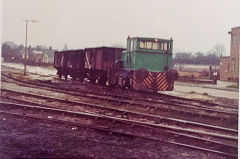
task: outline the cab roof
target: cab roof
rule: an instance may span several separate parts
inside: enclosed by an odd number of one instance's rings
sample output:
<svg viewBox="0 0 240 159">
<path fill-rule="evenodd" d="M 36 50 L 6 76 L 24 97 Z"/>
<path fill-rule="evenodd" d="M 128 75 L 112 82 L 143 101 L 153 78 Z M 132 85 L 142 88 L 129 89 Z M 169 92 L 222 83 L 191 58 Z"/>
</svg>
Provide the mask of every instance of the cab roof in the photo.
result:
<svg viewBox="0 0 240 159">
<path fill-rule="evenodd" d="M 144 40 L 149 41 L 174 41 L 171 39 L 165 39 L 157 38 L 143 37 L 130 37 L 130 39 Z"/>
</svg>

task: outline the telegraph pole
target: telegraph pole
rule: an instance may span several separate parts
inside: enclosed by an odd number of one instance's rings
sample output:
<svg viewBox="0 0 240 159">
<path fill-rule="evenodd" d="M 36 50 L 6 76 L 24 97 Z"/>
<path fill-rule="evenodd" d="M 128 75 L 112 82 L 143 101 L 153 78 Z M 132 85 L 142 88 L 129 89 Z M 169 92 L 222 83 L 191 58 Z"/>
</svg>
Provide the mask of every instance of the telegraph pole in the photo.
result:
<svg viewBox="0 0 240 159">
<path fill-rule="evenodd" d="M 28 26 L 28 22 L 38 22 L 35 20 L 31 20 L 28 19 L 24 20 L 26 23 L 26 32 L 25 43 L 24 56 L 24 75 L 26 75 L 26 63 L 27 57 L 26 59 L 27 55 L 27 34 Z"/>
</svg>

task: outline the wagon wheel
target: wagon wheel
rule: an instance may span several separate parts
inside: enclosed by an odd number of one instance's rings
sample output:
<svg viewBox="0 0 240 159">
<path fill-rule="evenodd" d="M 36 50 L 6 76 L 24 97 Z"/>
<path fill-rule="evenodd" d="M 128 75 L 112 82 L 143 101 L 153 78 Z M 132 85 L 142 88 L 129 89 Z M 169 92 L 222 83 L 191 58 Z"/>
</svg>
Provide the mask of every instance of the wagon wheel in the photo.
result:
<svg viewBox="0 0 240 159">
<path fill-rule="evenodd" d="M 60 80 L 62 78 L 62 74 L 60 73 L 58 75 Z"/>
<path fill-rule="evenodd" d="M 84 78 L 82 74 L 80 77 L 79 75 L 79 81 L 82 82 L 84 81 Z"/>
<path fill-rule="evenodd" d="M 90 80 L 91 83 L 96 83 L 96 78 L 95 77 L 91 77 Z"/>
<path fill-rule="evenodd" d="M 106 78 L 102 78 L 104 77 L 100 78 L 99 83 L 101 85 L 106 85 L 106 80 L 107 82 Z"/>
<path fill-rule="evenodd" d="M 68 75 L 63 76 L 65 77 L 65 80 L 67 80 Z"/>
</svg>

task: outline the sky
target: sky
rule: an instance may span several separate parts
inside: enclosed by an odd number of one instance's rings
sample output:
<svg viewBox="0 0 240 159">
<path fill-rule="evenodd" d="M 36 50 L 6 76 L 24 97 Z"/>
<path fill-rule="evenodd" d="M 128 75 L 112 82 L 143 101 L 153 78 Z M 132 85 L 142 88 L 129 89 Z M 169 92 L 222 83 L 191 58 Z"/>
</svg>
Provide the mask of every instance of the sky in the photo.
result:
<svg viewBox="0 0 240 159">
<path fill-rule="evenodd" d="M 226 55 L 229 55 L 230 49 L 230 36 L 228 33 L 232 27 L 240 26 L 240 0 L 3 0 L 2 23 L 2 42 L 7 41 L 13 41 L 17 44 L 24 44 L 25 40 L 25 24 L 24 19 L 30 19 L 37 20 L 37 23 L 29 23 L 28 28 L 28 44 L 33 46 L 40 45 L 51 46 L 56 49 L 63 49 L 65 42 L 69 49 L 78 49 L 87 47 L 108 46 L 114 46 L 119 45 L 125 47 L 127 36 L 136 37 L 149 37 L 169 39 L 172 37 L 174 41 L 173 46 L 173 51 L 176 52 L 182 51 L 187 52 L 198 52 L 196 51 L 206 52 L 213 48 L 215 44 L 219 43 L 225 45 L 226 49 Z"/>
</svg>

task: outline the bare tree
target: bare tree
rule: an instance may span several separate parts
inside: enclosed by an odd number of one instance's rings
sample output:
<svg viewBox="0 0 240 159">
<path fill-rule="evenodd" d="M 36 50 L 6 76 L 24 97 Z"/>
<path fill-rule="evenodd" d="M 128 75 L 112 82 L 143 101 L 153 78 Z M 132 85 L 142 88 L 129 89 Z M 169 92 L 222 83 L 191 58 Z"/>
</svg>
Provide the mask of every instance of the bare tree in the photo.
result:
<svg viewBox="0 0 240 159">
<path fill-rule="evenodd" d="M 64 45 L 63 51 L 68 50 L 68 47 L 66 42 Z"/>
<path fill-rule="evenodd" d="M 224 56 L 226 53 L 226 49 L 224 45 L 223 44 L 217 43 L 218 44 L 213 45 L 215 46 L 209 51 L 219 57 Z"/>
</svg>

